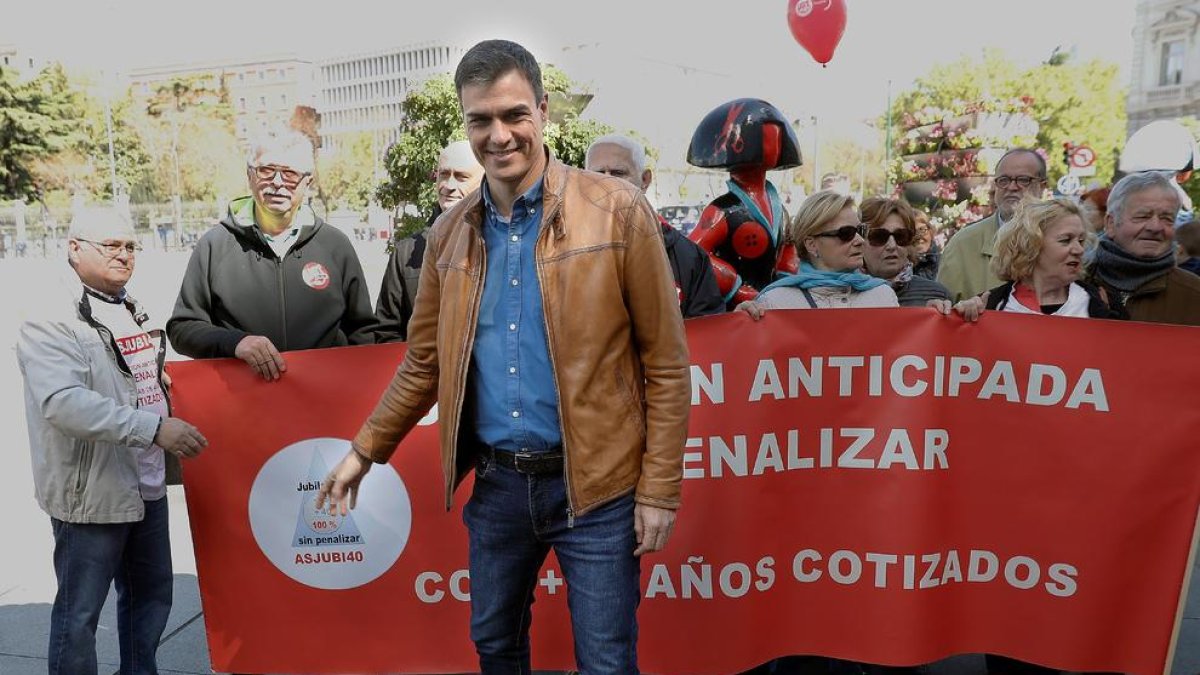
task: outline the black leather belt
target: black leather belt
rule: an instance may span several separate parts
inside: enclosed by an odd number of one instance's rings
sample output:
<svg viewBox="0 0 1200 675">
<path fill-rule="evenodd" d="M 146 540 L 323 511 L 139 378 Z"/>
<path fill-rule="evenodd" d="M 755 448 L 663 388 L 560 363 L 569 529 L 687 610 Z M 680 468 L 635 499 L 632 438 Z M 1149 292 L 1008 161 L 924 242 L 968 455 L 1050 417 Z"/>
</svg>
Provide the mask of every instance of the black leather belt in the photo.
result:
<svg viewBox="0 0 1200 675">
<path fill-rule="evenodd" d="M 498 465 L 514 470 L 519 473 L 529 475 L 562 474 L 564 465 L 564 457 L 560 448 L 542 452 L 511 452 L 489 448 L 484 451 L 485 456 L 489 457 Z"/>
</svg>

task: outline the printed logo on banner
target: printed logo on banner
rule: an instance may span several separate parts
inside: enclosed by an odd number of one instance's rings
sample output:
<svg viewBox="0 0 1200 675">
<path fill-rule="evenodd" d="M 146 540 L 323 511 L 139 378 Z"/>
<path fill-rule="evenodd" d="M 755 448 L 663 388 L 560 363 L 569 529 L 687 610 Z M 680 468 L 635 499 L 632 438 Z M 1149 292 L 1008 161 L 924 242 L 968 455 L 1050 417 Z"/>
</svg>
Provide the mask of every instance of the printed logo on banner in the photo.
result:
<svg viewBox="0 0 1200 675">
<path fill-rule="evenodd" d="M 328 287 L 330 282 L 330 276 L 326 268 L 320 262 L 309 262 L 304 267 L 302 271 L 302 280 L 310 287 L 317 290 L 322 290 Z"/>
<path fill-rule="evenodd" d="M 255 540 L 268 559 L 287 576 L 307 586 L 324 589 L 349 589 L 369 583 L 391 568 L 405 548 L 411 530 L 412 510 L 406 487 L 390 464 L 376 465 L 364 479 L 356 508 L 344 517 L 315 509 L 315 499 L 322 482 L 331 469 L 351 448 L 348 439 L 316 438 L 301 441 L 283 448 L 265 463 L 254 481 L 249 500 L 249 515 Z"/>
</svg>

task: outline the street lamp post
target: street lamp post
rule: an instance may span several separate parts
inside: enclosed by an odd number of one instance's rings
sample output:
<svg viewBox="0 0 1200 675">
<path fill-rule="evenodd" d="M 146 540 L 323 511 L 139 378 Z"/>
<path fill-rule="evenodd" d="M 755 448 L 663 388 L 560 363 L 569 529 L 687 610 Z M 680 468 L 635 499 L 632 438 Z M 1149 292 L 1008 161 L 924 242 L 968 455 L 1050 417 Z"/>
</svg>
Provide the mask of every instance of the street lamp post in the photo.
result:
<svg viewBox="0 0 1200 675">
<path fill-rule="evenodd" d="M 112 199 L 116 206 L 118 194 L 117 177 L 115 166 L 115 151 L 113 137 L 113 129 L 111 103 L 109 94 L 105 94 L 105 109 L 108 151 L 110 167 L 110 182 Z"/>
</svg>

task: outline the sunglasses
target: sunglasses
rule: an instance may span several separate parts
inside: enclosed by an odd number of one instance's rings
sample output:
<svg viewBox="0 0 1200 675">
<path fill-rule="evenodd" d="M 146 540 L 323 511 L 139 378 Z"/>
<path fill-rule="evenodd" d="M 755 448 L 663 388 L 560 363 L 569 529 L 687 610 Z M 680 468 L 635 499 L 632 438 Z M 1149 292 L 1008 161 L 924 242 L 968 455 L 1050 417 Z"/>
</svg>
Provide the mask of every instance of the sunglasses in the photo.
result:
<svg viewBox="0 0 1200 675">
<path fill-rule="evenodd" d="M 271 165 L 251 166 L 251 168 L 259 181 L 270 181 L 274 180 L 275 176 L 279 175 L 284 185 L 290 188 L 294 187 L 309 174 L 305 172 L 301 172 L 287 167 L 282 167 Z"/>
<path fill-rule="evenodd" d="M 894 237 L 897 246 L 902 247 L 910 245 L 913 239 L 913 235 L 909 230 L 905 229 L 894 231 L 888 230 L 881 227 L 868 230 L 866 237 L 869 244 L 876 247 L 880 247 L 886 245 L 889 239 Z"/>
<path fill-rule="evenodd" d="M 840 241 L 844 243 L 848 243 L 854 240 L 856 236 L 867 236 L 868 232 L 866 223 L 860 223 L 856 225 L 846 225 L 833 230 L 812 235 L 814 237 L 835 237 Z"/>
</svg>

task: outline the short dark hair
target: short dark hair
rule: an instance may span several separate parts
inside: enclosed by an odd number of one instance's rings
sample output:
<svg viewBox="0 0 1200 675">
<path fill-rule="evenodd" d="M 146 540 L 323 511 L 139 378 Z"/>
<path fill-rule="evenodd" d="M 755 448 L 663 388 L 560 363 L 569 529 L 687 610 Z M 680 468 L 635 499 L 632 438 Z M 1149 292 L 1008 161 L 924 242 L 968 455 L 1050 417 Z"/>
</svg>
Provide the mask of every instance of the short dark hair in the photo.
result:
<svg viewBox="0 0 1200 675">
<path fill-rule="evenodd" d="M 1176 229 L 1175 235 L 1177 241 L 1189 257 L 1200 257 L 1200 221 L 1195 220 L 1191 220 Z"/>
<path fill-rule="evenodd" d="M 1047 165 L 1045 159 L 1042 154 L 1033 149 L 1025 148 L 1013 148 L 1003 154 L 996 164 L 997 169 L 1004 160 L 1009 157 L 1017 154 L 1026 153 L 1032 155 L 1037 161 L 1039 166 L 1038 177 L 1044 180 L 1048 179 Z"/>
<path fill-rule="evenodd" d="M 456 91 L 460 98 L 464 87 L 470 85 L 490 85 L 503 76 L 515 70 L 523 76 L 532 87 L 536 102 L 540 103 L 545 95 L 540 68 L 536 60 L 530 52 L 517 43 L 505 40 L 494 39 L 481 42 L 472 47 L 463 57 L 456 70 L 454 80 Z"/>
</svg>

